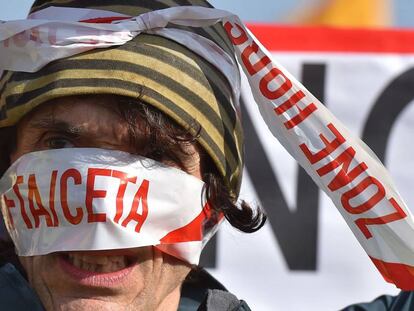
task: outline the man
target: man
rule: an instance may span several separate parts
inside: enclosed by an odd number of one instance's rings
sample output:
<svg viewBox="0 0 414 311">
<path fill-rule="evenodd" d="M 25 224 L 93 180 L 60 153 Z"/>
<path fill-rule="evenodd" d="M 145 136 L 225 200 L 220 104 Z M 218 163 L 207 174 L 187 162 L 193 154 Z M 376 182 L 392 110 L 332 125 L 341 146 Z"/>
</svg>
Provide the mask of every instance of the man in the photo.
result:
<svg viewBox="0 0 414 311">
<path fill-rule="evenodd" d="M 143 34 L 118 47 L 93 50 L 55 61 L 32 73 L 6 71 L 1 78 L 1 174 L 29 157 L 54 155 L 51 159 L 80 156 L 76 151 L 59 151 L 55 149 L 78 148 L 82 154 L 88 148 L 95 148 L 94 152 L 110 156 L 116 154 L 125 157 L 136 155 L 155 160 L 169 167 L 177 168 L 204 182 L 210 208 L 206 219 L 202 222 L 203 232 L 210 232 L 223 215 L 235 227 L 246 232 L 256 231 L 264 224 L 265 218 L 261 211 L 254 212 L 245 202 L 238 208 L 236 202 L 240 186 L 243 163 L 241 126 L 231 87 L 223 75 L 207 61 L 182 45 L 160 36 Z M 3 265 L 1 272 L 7 291 L 2 291 L 2 307 L 7 309 L 54 310 L 207 310 L 248 310 L 247 305 L 230 294 L 205 272 L 185 261 L 167 246 L 146 245 L 141 247 L 78 249 L 62 246 L 63 251 L 19 258 L 32 292 L 10 264 Z M 88 223 L 105 215 L 84 207 L 74 208 L 74 194 L 66 194 L 68 185 L 77 185 L 84 176 L 72 169 L 65 178 L 51 179 L 51 184 L 59 186 L 63 216 L 56 214 L 50 199 L 49 210 L 44 208 L 38 184 L 50 182 L 47 175 L 28 175 L 28 209 L 21 205 L 21 211 L 28 230 L 44 226 L 56 228 L 65 220 L 75 226 L 83 221 L 82 215 L 88 214 Z M 66 7 L 99 9 L 132 16 L 170 6 L 170 1 L 111 0 L 101 1 L 48 1 L 38 0 L 32 5 L 31 14 L 52 7 Z M 223 28 L 216 26 L 192 30 L 211 40 L 233 55 Z M 4 198 L 3 213 L 14 211 L 20 199 L 17 182 Z M 140 191 L 141 186 L 137 192 L 143 212 L 139 214 L 136 207 L 132 223 L 139 222 L 137 216 L 145 218 L 153 211 L 145 211 L 148 192 Z M 109 194 L 88 186 L 86 197 L 91 192 L 91 204 Z M 210 6 L 205 1 L 174 1 L 179 5 Z M 74 230 L 75 236 L 66 237 L 62 243 L 83 243 Z M 6 244 L 10 257 L 5 261 L 14 262 L 18 269 L 19 264 L 10 253 L 10 244 Z M 118 199 L 123 185 L 132 181 L 119 178 Z M 12 217 L 7 218 L 9 229 L 14 227 Z M 130 227 L 130 219 L 125 218 L 123 224 Z M 17 195 L 14 200 L 9 197 L 13 194 Z M 182 196 L 187 196 L 184 188 Z"/>
</svg>

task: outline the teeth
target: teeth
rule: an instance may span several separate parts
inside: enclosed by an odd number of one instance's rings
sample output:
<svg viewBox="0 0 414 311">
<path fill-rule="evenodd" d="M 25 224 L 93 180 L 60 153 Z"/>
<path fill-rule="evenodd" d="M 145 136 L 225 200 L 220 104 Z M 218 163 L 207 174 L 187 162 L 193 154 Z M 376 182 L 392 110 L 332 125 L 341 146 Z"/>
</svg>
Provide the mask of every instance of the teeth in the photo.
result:
<svg viewBox="0 0 414 311">
<path fill-rule="evenodd" d="M 113 263 L 121 263 L 125 261 L 125 257 L 123 256 L 111 256 L 110 259 L 112 262 Z"/>
<path fill-rule="evenodd" d="M 95 266 L 86 262 L 82 261 L 81 264 L 81 269 L 89 271 L 95 271 Z"/>
<path fill-rule="evenodd" d="M 110 262 L 110 260 L 108 256 L 94 256 L 82 255 L 84 256 L 79 256 L 81 257 L 83 261 L 94 264 L 104 265 Z M 118 256 L 117 256 L 115 257 L 120 257 Z"/>
<path fill-rule="evenodd" d="M 68 256 L 68 260 L 71 264 L 80 269 L 92 272 L 108 273 L 118 271 L 123 269 L 127 266 L 126 257 L 124 256 L 92 256 L 69 253 Z"/>
<path fill-rule="evenodd" d="M 126 267 L 126 263 L 124 259 L 122 262 L 118 262 L 117 267 L 119 270 L 124 269 Z"/>
<path fill-rule="evenodd" d="M 74 260 L 74 265 L 77 267 L 81 268 L 82 264 L 82 262 L 80 258 L 75 257 Z"/>
<path fill-rule="evenodd" d="M 107 265 L 102 266 L 102 267 L 101 269 L 103 273 L 108 273 L 112 271 L 113 271 L 112 268 L 112 264 Z"/>
<path fill-rule="evenodd" d="M 74 255 L 70 253 L 68 255 L 68 261 L 72 264 L 74 264 Z"/>
</svg>

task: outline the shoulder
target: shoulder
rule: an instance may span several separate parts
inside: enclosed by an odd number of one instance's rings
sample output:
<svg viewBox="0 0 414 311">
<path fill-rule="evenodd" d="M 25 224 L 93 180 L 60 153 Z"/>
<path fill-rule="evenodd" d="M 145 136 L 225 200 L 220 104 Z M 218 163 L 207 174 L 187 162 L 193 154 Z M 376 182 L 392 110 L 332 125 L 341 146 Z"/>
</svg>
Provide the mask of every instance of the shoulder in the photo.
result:
<svg viewBox="0 0 414 311">
<path fill-rule="evenodd" d="M 182 293 L 179 307 L 179 311 L 192 311 L 196 310 L 203 311 L 229 310 L 240 311 L 249 311 L 251 310 L 243 300 L 239 300 L 235 295 L 227 291 L 227 289 L 204 269 L 197 269 L 192 271 L 184 283 L 182 289 Z"/>
<path fill-rule="evenodd" d="M 407 311 L 414 310 L 414 292 L 411 291 L 407 292 L 402 291 L 399 295 L 395 296 L 384 295 L 379 297 L 373 301 L 368 303 L 363 303 L 352 305 L 341 310 L 344 311 Z"/>
</svg>

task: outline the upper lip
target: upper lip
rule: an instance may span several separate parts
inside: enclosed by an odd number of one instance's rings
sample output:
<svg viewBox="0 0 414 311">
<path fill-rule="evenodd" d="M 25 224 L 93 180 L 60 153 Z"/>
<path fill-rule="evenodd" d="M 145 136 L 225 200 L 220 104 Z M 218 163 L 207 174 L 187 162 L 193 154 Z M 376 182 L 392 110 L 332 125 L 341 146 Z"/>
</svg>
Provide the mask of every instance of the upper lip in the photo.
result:
<svg viewBox="0 0 414 311">
<path fill-rule="evenodd" d="M 74 251 L 62 252 L 66 254 L 70 253 L 78 255 L 95 256 L 121 256 L 132 257 L 136 257 L 136 253 L 134 251 L 127 249 L 120 249 L 116 250 L 109 250 L 89 251 Z"/>
</svg>

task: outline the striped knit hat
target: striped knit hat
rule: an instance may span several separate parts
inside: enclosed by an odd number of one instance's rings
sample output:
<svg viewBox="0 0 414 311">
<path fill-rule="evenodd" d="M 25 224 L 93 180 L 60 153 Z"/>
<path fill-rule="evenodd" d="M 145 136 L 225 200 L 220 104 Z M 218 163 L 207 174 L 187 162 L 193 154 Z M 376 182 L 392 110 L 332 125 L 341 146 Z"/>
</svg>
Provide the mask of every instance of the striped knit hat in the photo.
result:
<svg viewBox="0 0 414 311">
<path fill-rule="evenodd" d="M 50 63 L 36 73 L 12 72 L 5 72 L 0 81 L 0 127 L 15 125 L 22 117 L 38 105 L 50 100 L 65 96 L 95 94 L 111 94 L 138 98 L 162 111 L 183 127 L 189 127 L 195 119 L 202 127 L 198 141 L 213 160 L 233 194 L 237 195 L 239 191 L 243 164 L 242 153 L 242 137 L 240 121 L 232 99 L 232 93 L 225 77 L 212 65 L 186 48 L 170 40 L 154 35 L 141 34 L 131 41 L 119 47 L 94 50 Z M 150 11 L 180 5 L 195 5 L 211 7 L 206 1 L 198 0 L 36 0 L 31 10 L 33 12 L 52 6 L 99 9 L 135 16 Z M 231 44 L 222 26 L 201 28 L 186 28 L 215 42 L 231 55 L 233 55 Z"/>
</svg>

